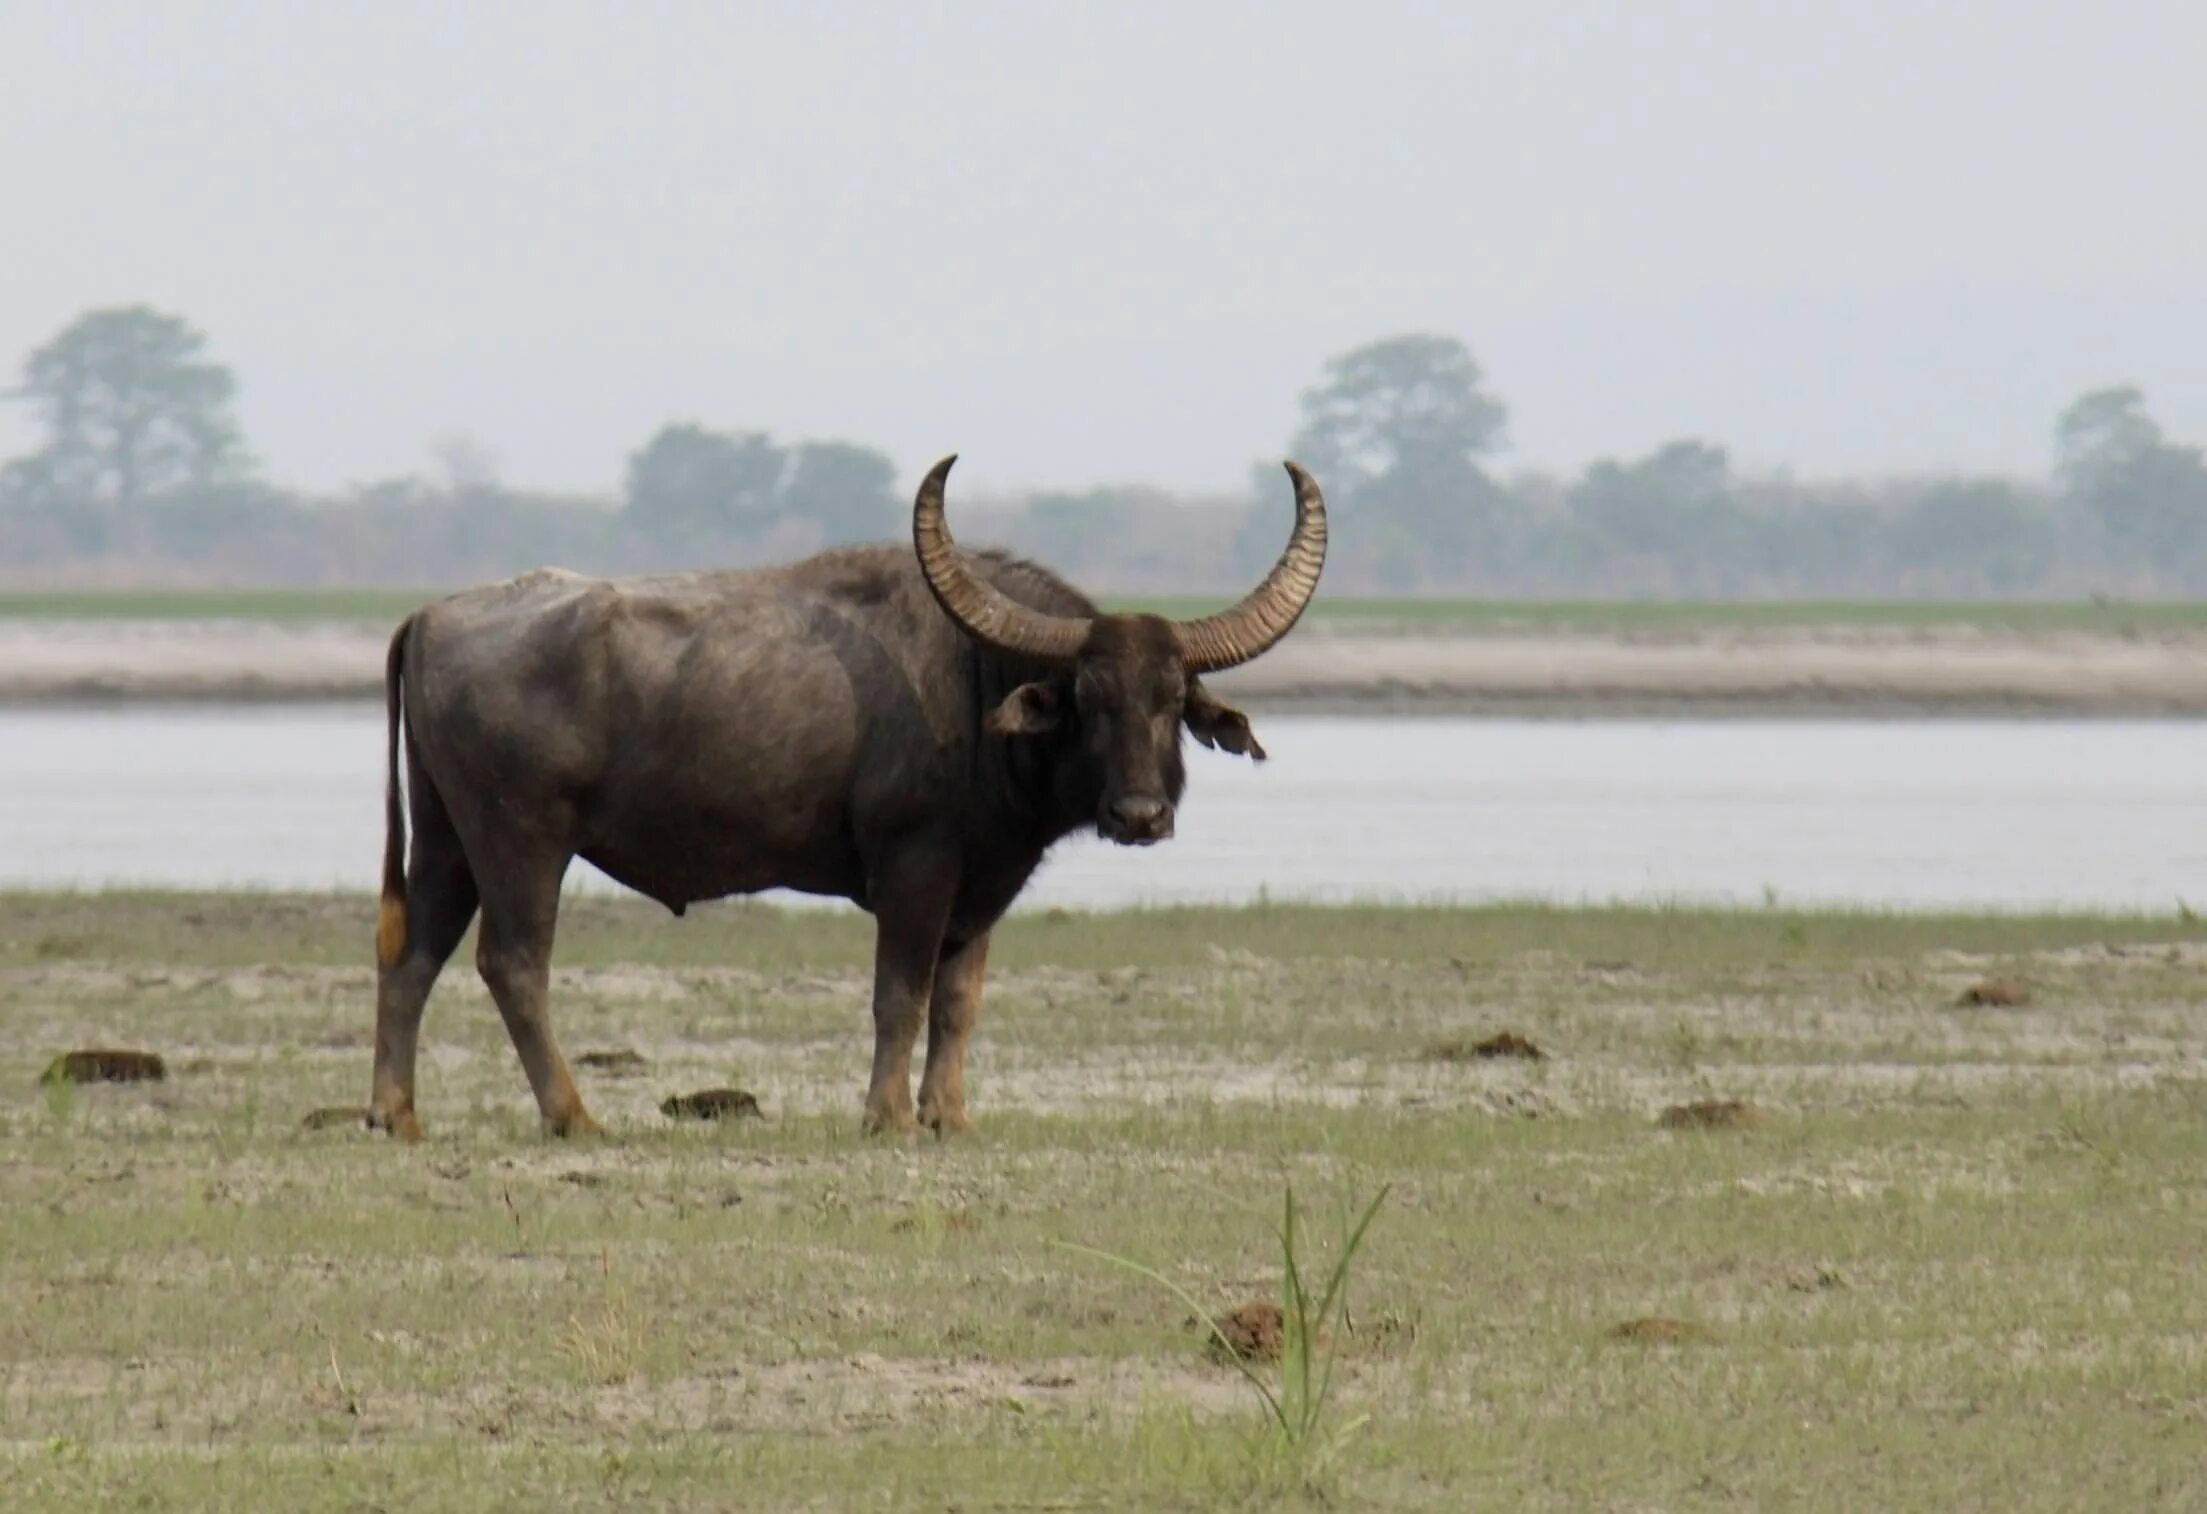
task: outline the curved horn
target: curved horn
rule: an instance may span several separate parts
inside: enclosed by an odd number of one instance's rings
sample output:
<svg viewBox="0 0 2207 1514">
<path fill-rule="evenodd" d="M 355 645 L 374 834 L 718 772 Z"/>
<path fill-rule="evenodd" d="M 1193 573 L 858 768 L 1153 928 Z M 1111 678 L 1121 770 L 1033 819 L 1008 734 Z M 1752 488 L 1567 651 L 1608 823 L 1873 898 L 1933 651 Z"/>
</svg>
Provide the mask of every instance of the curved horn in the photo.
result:
<svg viewBox="0 0 2207 1514">
<path fill-rule="evenodd" d="M 945 521 L 943 501 L 946 478 L 956 460 L 955 453 L 936 464 L 920 485 L 914 506 L 913 535 L 917 557 L 929 587 L 946 614 L 968 635 L 997 650 L 1046 662 L 1068 662 L 1074 658 L 1089 635 L 1088 619 L 1052 616 L 1020 604 L 973 575 L 961 559 Z"/>
<path fill-rule="evenodd" d="M 1290 543 L 1263 582 L 1238 604 L 1218 614 L 1176 625 L 1187 670 L 1197 674 L 1220 671 L 1249 661 L 1272 647 L 1292 628 L 1316 592 L 1327 547 L 1327 524 L 1323 497 L 1317 482 L 1291 460 L 1283 464 L 1294 485 L 1297 515 Z"/>
</svg>

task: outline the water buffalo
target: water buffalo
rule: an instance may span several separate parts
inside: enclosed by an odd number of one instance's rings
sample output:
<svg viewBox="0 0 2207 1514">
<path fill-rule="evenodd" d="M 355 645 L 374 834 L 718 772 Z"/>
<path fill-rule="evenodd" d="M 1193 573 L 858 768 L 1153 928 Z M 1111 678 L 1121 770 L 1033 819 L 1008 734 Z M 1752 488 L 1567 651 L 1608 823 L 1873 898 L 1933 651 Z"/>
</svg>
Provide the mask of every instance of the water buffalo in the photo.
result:
<svg viewBox="0 0 2207 1514">
<path fill-rule="evenodd" d="M 1191 622 L 1104 613 L 1046 569 L 999 553 L 958 550 L 943 518 L 948 458 L 919 487 L 910 552 L 894 543 L 827 551 L 788 566 L 601 580 L 545 569 L 435 602 L 400 625 L 387 657 L 388 779 L 371 1126 L 418 1139 L 414 1097 L 418 1030 L 433 982 L 480 908 L 477 961 L 554 1135 L 596 1130 L 554 1040 L 546 1001 L 562 875 L 577 855 L 679 915 L 690 903 L 779 886 L 853 901 L 875 916 L 874 1057 L 864 1113 L 868 1129 L 963 1128 L 965 1048 L 979 1010 L 990 932 L 1053 842 L 1084 826 L 1129 846 L 1168 839 L 1184 780 L 1180 736 L 1261 761 L 1264 755 L 1244 714 L 1211 696 L 1200 676 L 1253 659 L 1288 633 L 1316 590 L 1328 532 L 1319 486 L 1291 462 L 1297 516 L 1289 546 L 1261 585 L 1232 609 Z M 923 1014 L 930 1032 L 916 1113 L 909 1068 Z"/>
</svg>

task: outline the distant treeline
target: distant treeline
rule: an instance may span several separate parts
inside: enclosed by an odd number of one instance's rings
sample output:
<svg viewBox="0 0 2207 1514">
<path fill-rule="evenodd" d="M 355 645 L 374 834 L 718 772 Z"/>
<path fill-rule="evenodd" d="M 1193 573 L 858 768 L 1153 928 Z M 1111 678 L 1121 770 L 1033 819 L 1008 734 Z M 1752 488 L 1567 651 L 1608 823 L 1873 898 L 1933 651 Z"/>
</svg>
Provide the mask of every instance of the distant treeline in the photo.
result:
<svg viewBox="0 0 2207 1514">
<path fill-rule="evenodd" d="M 1533 597 L 2170 597 L 2207 595 L 2207 468 L 2199 448 L 2167 440 L 2135 388 L 2083 394 L 2053 424 L 2054 470 L 2044 479 L 1961 476 L 1814 482 L 1739 475 L 1720 445 L 1684 438 L 1639 458 L 1600 461 L 1575 478 L 1494 472 L 1507 417 L 1464 344 L 1446 336 L 1385 338 L 1334 359 L 1301 399 L 1301 419 L 1285 448 L 1325 483 L 1336 530 L 1326 582 L 1333 593 Z M 14 398 L 33 407 L 44 444 L 0 469 L 0 585 L 436 585 L 495 577 L 547 562 L 599 572 L 785 560 L 822 545 L 902 535 L 908 507 L 890 457 L 850 440 L 779 441 L 761 432 L 683 422 L 666 425 L 630 456 L 620 499 L 543 495 L 505 486 L 483 452 L 462 441 L 440 445 L 431 470 L 320 498 L 262 481 L 234 419 L 235 379 L 189 322 L 142 306 L 88 311 L 27 358 Z M 960 539 L 1021 550 L 1101 592 L 1199 593 L 1240 588 L 1279 551 L 1289 519 L 1287 483 L 1270 463 L 1254 467 L 1246 497 L 1191 500 L 1136 486 L 960 503 Z"/>
</svg>

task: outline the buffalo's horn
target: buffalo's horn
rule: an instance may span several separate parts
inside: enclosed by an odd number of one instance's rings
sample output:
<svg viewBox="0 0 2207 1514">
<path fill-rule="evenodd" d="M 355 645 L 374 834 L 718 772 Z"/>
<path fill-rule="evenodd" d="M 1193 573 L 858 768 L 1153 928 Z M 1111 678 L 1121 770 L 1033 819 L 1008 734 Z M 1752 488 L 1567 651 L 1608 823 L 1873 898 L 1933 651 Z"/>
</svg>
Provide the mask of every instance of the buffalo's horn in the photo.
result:
<svg viewBox="0 0 2207 1514">
<path fill-rule="evenodd" d="M 1221 613 L 1176 625 L 1187 670 L 1200 675 L 1246 663 L 1274 645 L 1292 628 L 1316 592 L 1327 547 L 1327 523 L 1323 498 L 1318 483 L 1293 461 L 1283 464 L 1295 487 L 1297 519 L 1288 546 L 1263 582 L 1238 604 Z"/>
<path fill-rule="evenodd" d="M 949 617 L 973 638 L 998 650 L 1044 662 L 1071 662 L 1089 635 L 1090 623 L 1086 618 L 1053 616 L 1020 604 L 973 575 L 960 556 L 946 523 L 943 504 L 946 479 L 956 459 L 955 453 L 935 465 L 922 482 L 915 501 L 913 536 L 918 559 L 930 590 Z"/>
</svg>

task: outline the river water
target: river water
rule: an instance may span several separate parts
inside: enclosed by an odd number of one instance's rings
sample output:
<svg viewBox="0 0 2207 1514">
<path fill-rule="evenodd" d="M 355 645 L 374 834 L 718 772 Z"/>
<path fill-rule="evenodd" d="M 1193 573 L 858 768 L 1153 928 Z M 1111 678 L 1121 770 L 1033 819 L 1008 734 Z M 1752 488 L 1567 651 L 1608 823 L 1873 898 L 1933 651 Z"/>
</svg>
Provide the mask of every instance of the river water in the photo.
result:
<svg viewBox="0 0 2207 1514">
<path fill-rule="evenodd" d="M 1139 852 L 1076 838 L 1054 852 L 1021 906 L 1099 906 L 1251 898 L 1400 901 L 1512 899 L 1851 903 L 1898 907 L 2174 908 L 2179 898 L 2207 906 L 2207 722 L 1346 719 L 1271 715 L 1256 721 L 1273 760 L 1259 767 L 1190 746 L 1190 782 L 1175 841 Z M 381 847 L 382 711 L 367 704 L 0 709 L 0 886 L 374 887 Z M 570 887 L 615 887 L 579 862 Z"/>
</svg>

